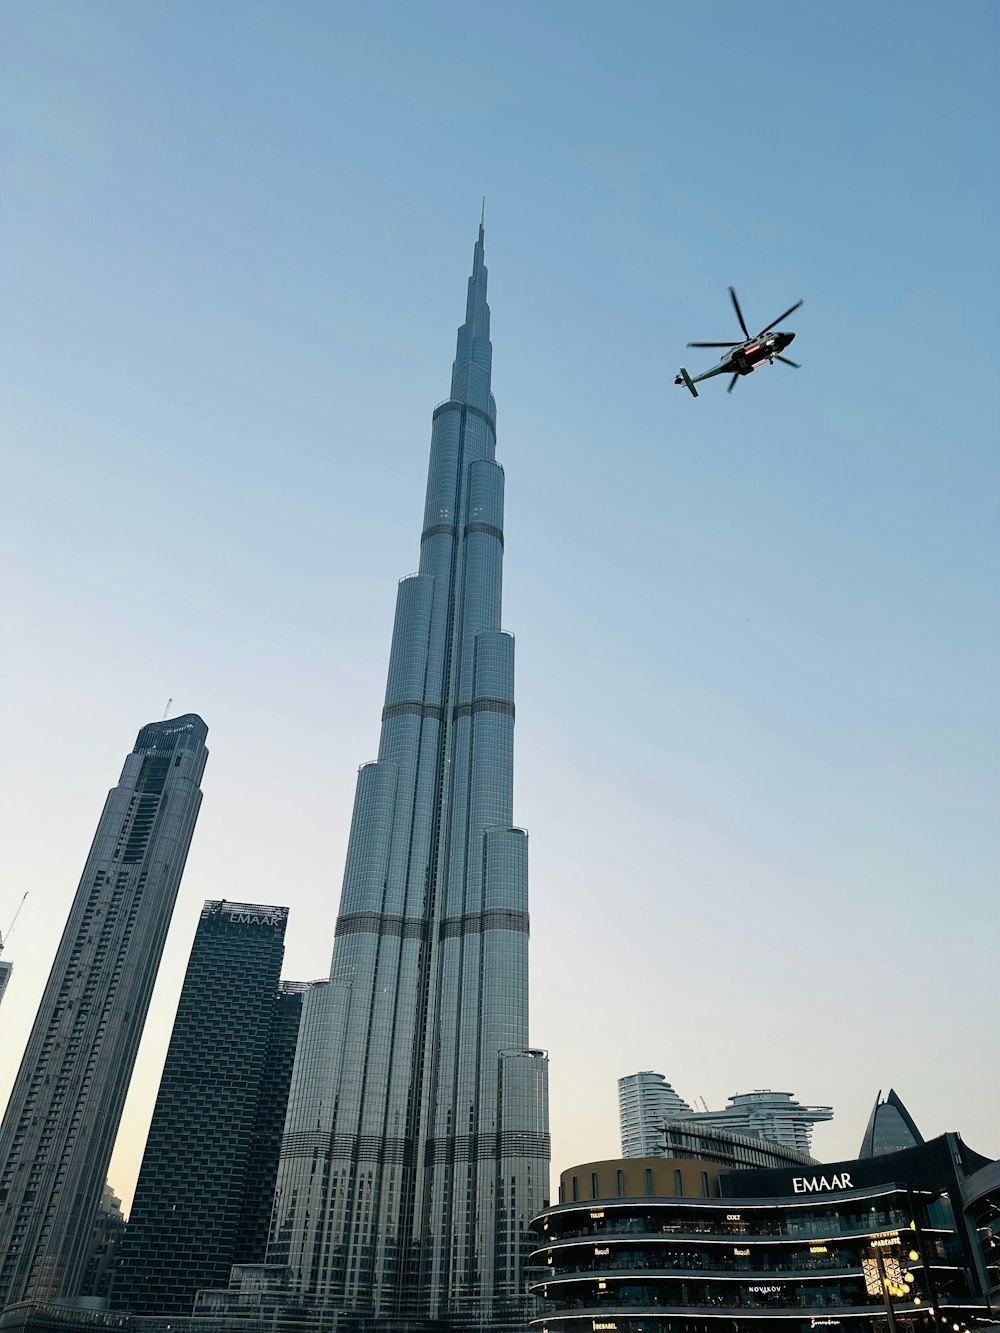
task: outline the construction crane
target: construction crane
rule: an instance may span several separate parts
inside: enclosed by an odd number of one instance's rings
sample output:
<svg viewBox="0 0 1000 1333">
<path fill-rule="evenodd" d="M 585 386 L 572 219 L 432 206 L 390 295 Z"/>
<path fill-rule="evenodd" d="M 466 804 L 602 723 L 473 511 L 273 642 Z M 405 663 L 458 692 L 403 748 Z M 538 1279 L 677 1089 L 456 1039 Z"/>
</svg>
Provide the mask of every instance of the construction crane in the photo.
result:
<svg viewBox="0 0 1000 1333">
<path fill-rule="evenodd" d="M 2 954 L 5 941 L 7 940 L 16 922 L 28 894 L 27 890 L 23 895 L 5 934 L 0 932 L 0 954 Z"/>
</svg>

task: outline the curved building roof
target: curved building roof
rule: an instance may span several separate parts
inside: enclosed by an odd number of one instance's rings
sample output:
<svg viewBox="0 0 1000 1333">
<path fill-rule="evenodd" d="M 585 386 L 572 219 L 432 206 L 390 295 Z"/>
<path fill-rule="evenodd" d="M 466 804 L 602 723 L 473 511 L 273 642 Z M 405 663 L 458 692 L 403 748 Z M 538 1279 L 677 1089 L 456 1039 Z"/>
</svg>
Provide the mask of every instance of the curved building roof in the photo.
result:
<svg viewBox="0 0 1000 1333">
<path fill-rule="evenodd" d="M 880 1090 L 870 1116 L 859 1153 L 859 1161 L 923 1144 L 924 1140 L 914 1121 L 894 1091 L 891 1088 L 886 1099 L 882 1100 Z"/>
</svg>

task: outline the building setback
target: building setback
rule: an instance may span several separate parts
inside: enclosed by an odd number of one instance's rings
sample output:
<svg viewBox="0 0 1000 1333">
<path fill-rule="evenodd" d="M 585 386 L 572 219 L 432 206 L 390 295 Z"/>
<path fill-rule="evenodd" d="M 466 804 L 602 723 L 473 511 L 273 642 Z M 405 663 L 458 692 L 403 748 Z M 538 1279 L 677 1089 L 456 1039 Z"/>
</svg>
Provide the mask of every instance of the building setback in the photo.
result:
<svg viewBox="0 0 1000 1333">
<path fill-rule="evenodd" d="M 115 1306 L 141 1314 L 190 1315 L 197 1289 L 225 1285 L 233 1263 L 260 1262 L 264 1256 L 276 1168 L 304 987 L 279 985 L 288 908 L 224 901 L 206 901 L 196 931 L 143 1158 L 114 1291 Z"/>
<path fill-rule="evenodd" d="M 92 1245 L 95 1220 L 141 1034 L 202 797 L 200 784 L 207 758 L 205 722 L 194 714 L 143 726 L 116 787 L 109 793 L 34 1023 L 0 1131 L 0 1307 L 22 1301 L 78 1296 Z"/>
<path fill-rule="evenodd" d="M 448 398 L 434 410 L 419 571 L 399 584 L 378 761 L 360 769 L 329 983 L 309 989 L 305 1003 L 277 1184 L 268 1263 L 290 1267 L 292 1290 L 305 1300 L 367 1318 L 382 1331 L 396 1318 L 451 1320 L 457 1327 L 525 1326 L 524 1265 L 532 1244 L 528 1223 L 548 1193 L 547 1058 L 528 1044 L 528 944 L 527 835 L 513 825 L 514 640 L 500 628 L 504 472 L 495 460 L 496 428 L 483 231 L 480 227 Z"/>
</svg>

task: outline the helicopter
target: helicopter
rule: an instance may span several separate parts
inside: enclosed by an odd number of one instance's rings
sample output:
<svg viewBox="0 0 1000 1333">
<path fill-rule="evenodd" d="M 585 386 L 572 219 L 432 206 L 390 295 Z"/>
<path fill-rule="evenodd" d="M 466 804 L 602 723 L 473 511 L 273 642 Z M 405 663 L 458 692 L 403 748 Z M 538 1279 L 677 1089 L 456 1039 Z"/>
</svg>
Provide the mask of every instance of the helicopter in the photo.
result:
<svg viewBox="0 0 1000 1333">
<path fill-rule="evenodd" d="M 748 375 L 766 361 L 772 364 L 775 359 L 795 368 L 801 368 L 798 363 L 781 354 L 796 336 L 793 332 L 772 331 L 777 324 L 804 304 L 801 299 L 771 322 L 755 336 L 750 335 L 734 288 L 730 286 L 728 290 L 741 328 L 747 340 L 740 342 L 688 342 L 687 347 L 708 348 L 723 347 L 729 349 L 716 366 L 692 378 L 683 366 L 674 381 L 675 385 L 687 387 L 694 397 L 699 395 L 695 383 L 727 372 L 732 375 L 727 391 L 731 393 L 740 376 Z"/>
</svg>

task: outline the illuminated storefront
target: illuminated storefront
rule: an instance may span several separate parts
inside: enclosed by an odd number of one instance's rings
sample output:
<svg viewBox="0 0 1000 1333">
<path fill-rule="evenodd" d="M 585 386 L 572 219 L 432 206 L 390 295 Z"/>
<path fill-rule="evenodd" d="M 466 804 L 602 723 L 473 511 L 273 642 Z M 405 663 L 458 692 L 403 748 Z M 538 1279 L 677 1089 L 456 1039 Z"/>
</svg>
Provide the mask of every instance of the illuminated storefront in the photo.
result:
<svg viewBox="0 0 1000 1333">
<path fill-rule="evenodd" d="M 990 1321 L 985 1294 L 988 1282 L 975 1229 L 964 1213 L 963 1182 L 988 1161 L 966 1149 L 957 1136 L 948 1135 L 915 1149 L 864 1162 L 719 1174 L 698 1197 L 667 1190 L 669 1163 L 657 1181 L 656 1195 L 595 1198 L 559 1204 L 533 1223 L 545 1244 L 532 1256 L 533 1292 L 543 1300 L 543 1315 L 531 1323 L 536 1333 L 588 1333 L 599 1329 L 623 1333 L 800 1333 L 844 1327 L 845 1333 L 959 1333 Z M 597 1180 L 610 1179 L 615 1163 L 602 1163 L 603 1173 L 590 1172 Z M 698 1164 L 688 1162 L 680 1187 Z"/>
</svg>

